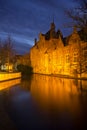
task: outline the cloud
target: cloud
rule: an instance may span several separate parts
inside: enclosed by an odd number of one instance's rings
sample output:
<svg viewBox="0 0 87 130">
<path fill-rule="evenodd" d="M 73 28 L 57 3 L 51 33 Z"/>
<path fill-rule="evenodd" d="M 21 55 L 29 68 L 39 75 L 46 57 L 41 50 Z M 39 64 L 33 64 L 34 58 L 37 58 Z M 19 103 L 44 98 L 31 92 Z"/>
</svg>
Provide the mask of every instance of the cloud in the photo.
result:
<svg viewBox="0 0 87 130">
<path fill-rule="evenodd" d="M 54 18 L 57 28 L 61 27 L 60 28 L 60 30 L 63 26 L 63 23 L 67 21 L 67 20 L 64 15 L 64 9 L 68 7 L 72 4 L 72 0 L 67 0 L 67 3 L 66 0 L 0 0 L 0 34 L 1 38 L 2 36 L 4 37 L 5 34 L 9 34 L 17 40 L 23 41 L 23 39 L 27 42 L 25 43 L 31 44 L 29 43 L 30 41 L 32 45 L 33 44 L 34 38 L 38 37 L 38 34 L 41 32 L 45 33 L 49 28 L 54 16 Z M 4 35 L 3 35 L 3 31 L 4 33 Z M 2 34 L 1 36 L 1 32 Z"/>
</svg>

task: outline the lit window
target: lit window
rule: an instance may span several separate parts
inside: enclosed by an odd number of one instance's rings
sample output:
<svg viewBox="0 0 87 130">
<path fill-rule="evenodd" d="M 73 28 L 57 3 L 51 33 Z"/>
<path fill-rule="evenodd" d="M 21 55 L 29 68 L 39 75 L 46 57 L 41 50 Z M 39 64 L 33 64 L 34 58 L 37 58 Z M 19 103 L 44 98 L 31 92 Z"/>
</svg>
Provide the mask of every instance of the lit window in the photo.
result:
<svg viewBox="0 0 87 130">
<path fill-rule="evenodd" d="M 74 53 L 74 62 L 77 62 L 78 60 L 78 53 Z"/>
<path fill-rule="evenodd" d="M 69 63 L 70 59 L 69 55 L 66 55 L 66 63 Z"/>
</svg>

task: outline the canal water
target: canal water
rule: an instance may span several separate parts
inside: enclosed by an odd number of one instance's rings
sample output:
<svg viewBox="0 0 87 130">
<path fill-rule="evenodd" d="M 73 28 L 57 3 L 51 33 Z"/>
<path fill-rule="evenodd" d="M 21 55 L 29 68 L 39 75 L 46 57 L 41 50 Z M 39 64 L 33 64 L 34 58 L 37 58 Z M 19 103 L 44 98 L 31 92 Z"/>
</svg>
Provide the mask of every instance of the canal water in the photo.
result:
<svg viewBox="0 0 87 130">
<path fill-rule="evenodd" d="M 81 80 L 62 78 L 55 77 L 42 75 L 35 74 L 30 77 L 26 77 L 25 79 L 19 80 L 12 80 L 11 83 L 7 82 L 7 87 L 5 86 L 5 82 L 4 85 L 0 83 L 0 88 L 2 87 L 3 89 L 0 89 L 0 126 L 0 130 L 7 130 L 7 126 L 9 129 L 16 130 L 83 130 L 87 129 L 87 80 Z"/>
</svg>

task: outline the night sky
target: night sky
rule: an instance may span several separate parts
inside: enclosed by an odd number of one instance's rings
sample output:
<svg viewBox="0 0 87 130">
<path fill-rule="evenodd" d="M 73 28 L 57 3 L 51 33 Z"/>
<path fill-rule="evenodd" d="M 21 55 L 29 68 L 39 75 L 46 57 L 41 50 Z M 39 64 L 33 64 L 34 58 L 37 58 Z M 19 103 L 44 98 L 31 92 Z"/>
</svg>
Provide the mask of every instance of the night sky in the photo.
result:
<svg viewBox="0 0 87 130">
<path fill-rule="evenodd" d="M 53 20 L 53 17 L 56 25 L 56 29 L 58 30 L 59 29 L 62 31 L 63 35 L 67 35 L 68 33 L 68 29 L 66 28 L 64 28 L 64 24 L 66 24 L 69 20 L 65 14 L 64 15 L 64 11 L 66 8 L 70 8 L 74 6 L 73 1 L 74 0 L 0 0 L 0 39 L 5 38 L 9 35 L 16 41 L 22 43 L 27 43 L 31 45 L 35 44 L 34 43 L 34 39 L 37 38 L 38 40 L 38 36 L 40 32 L 45 33 L 49 30 L 50 26 L 50 24 Z"/>
</svg>

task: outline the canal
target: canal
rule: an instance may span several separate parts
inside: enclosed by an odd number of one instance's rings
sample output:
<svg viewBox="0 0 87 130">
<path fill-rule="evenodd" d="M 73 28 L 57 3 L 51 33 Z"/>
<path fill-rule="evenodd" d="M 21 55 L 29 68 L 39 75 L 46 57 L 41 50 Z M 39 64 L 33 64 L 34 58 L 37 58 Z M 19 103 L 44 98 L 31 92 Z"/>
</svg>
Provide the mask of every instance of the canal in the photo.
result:
<svg viewBox="0 0 87 130">
<path fill-rule="evenodd" d="M 81 80 L 62 78 L 55 77 L 42 75 L 35 74 L 30 77 L 20 80 L 16 80 L 6 81 L 6 86 L 5 83 L 0 84 L 0 95 L 0 130 L 8 130 L 6 129 L 13 130 L 63 130 L 78 130 L 82 129 L 83 130 L 87 129 L 87 80 Z M 4 86 L 6 87 L 4 89 L 3 85 Z"/>
</svg>

